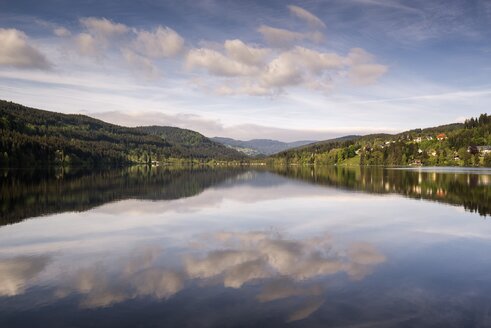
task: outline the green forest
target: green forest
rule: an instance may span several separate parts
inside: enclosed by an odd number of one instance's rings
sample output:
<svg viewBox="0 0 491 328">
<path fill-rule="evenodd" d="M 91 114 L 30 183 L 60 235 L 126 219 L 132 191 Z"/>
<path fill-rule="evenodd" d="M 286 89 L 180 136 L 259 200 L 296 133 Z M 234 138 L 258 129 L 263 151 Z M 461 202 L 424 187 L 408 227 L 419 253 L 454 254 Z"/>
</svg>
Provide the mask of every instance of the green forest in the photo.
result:
<svg viewBox="0 0 491 328">
<path fill-rule="evenodd" d="M 0 167 L 27 167 L 51 165 L 118 166 L 133 164 L 190 163 L 213 163 L 219 161 L 238 163 L 249 162 L 264 162 L 275 165 L 299 164 L 304 165 L 335 165 L 436 166 L 480 166 L 491 167 L 491 116 L 486 114 L 458 123 L 423 129 L 416 129 L 397 134 L 377 134 L 362 136 L 349 136 L 316 143 L 284 151 L 266 158 L 253 159 L 231 148 L 214 141 L 194 131 L 169 126 L 124 127 L 108 123 L 83 115 L 63 114 L 31 108 L 14 103 L 0 100 Z"/>
<path fill-rule="evenodd" d="M 389 134 L 377 134 L 360 137 L 356 136 L 345 140 L 335 140 L 321 142 L 285 151 L 271 157 L 270 162 L 274 164 L 343 165 L 371 165 L 404 166 L 408 165 L 421 166 L 480 166 L 491 167 L 491 115 L 483 114 L 476 118 L 467 119 L 464 123 L 459 123 L 424 129 L 417 129 L 393 135 Z"/>
<path fill-rule="evenodd" d="M 196 132 L 172 127 L 146 127 L 130 128 L 107 123 L 84 115 L 68 115 L 31 108 L 14 103 L 0 100 L 0 166 L 7 167 L 27 167 L 43 165 L 61 165 L 116 166 L 139 163 L 150 164 L 154 162 L 178 161 L 205 162 L 212 160 L 241 160 L 244 155 L 234 150 L 212 141 Z"/>
</svg>

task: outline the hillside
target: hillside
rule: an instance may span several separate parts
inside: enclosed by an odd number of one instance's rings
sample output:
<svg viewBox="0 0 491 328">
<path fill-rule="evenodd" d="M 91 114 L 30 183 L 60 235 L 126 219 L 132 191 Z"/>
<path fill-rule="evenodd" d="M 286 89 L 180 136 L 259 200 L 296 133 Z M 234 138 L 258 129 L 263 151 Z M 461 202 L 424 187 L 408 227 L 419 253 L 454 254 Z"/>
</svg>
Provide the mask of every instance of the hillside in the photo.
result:
<svg viewBox="0 0 491 328">
<path fill-rule="evenodd" d="M 148 126 L 146 127 L 136 127 L 137 130 L 150 135 L 158 136 L 167 142 L 175 146 L 184 157 L 208 158 L 233 159 L 244 157 L 244 155 L 232 149 L 210 139 L 195 131 L 175 127 L 163 126 Z"/>
<path fill-rule="evenodd" d="M 316 142 L 307 140 L 303 141 L 287 142 L 283 142 L 275 140 L 265 139 L 254 139 L 247 141 L 238 140 L 230 138 L 217 137 L 212 138 L 212 140 L 244 153 L 250 156 L 267 155 L 271 155 L 286 150 L 309 144 Z"/>
<path fill-rule="evenodd" d="M 491 116 L 483 114 L 478 118 L 472 118 L 463 123 L 457 123 L 422 129 L 415 129 L 396 134 L 376 134 L 350 138 L 324 141 L 282 152 L 271 157 L 273 163 L 301 164 L 382 165 L 414 165 L 457 166 L 491 166 L 491 139 Z"/>
<path fill-rule="evenodd" d="M 153 161 L 164 161 L 171 158 L 197 159 L 201 160 L 218 159 L 223 160 L 240 159 L 243 155 L 231 149 L 208 140 L 202 136 L 201 142 L 195 143 L 197 133 L 187 130 L 180 132 L 178 128 L 172 128 L 172 138 L 164 138 L 154 133 L 147 133 L 144 128 L 129 128 L 108 123 L 83 115 L 64 114 L 31 108 L 5 101 L 0 101 L 0 166 L 20 167 L 51 164 L 82 164 L 95 166 L 100 165 L 120 165 L 132 163 L 149 163 Z M 156 127 L 150 127 L 148 132 L 154 131 Z"/>
</svg>

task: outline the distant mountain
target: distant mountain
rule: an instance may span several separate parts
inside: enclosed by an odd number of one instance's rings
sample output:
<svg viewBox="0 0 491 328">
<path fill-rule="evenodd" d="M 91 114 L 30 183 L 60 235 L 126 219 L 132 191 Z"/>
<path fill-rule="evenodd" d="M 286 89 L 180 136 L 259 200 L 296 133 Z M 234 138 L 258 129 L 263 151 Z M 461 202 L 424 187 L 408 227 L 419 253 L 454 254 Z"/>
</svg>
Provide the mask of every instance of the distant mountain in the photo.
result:
<svg viewBox="0 0 491 328">
<path fill-rule="evenodd" d="M 316 142 L 317 141 L 310 141 L 310 140 L 290 142 L 283 142 L 275 140 L 265 139 L 253 139 L 248 141 L 236 140 L 231 138 L 217 137 L 216 137 L 210 139 L 237 150 L 250 156 L 265 155 L 271 155 L 286 150 L 309 144 Z"/>
<path fill-rule="evenodd" d="M 10 102 L 0 100 L 0 166 L 20 167 L 50 164 L 119 165 L 134 163 L 149 163 L 156 160 L 161 161 L 172 159 L 196 159 L 202 161 L 213 159 L 226 160 L 232 160 L 244 158 L 243 154 L 208 139 L 197 132 L 169 127 L 146 127 L 134 128 L 124 127 L 108 123 L 83 115 L 69 115 L 31 108 Z"/>
</svg>

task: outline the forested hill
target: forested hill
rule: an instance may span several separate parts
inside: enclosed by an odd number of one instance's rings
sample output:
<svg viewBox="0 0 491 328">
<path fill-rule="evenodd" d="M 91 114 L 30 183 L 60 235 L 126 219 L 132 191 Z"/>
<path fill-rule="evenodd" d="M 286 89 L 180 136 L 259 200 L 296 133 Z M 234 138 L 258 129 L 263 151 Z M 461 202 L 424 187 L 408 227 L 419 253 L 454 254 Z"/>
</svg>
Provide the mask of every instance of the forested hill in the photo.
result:
<svg viewBox="0 0 491 328">
<path fill-rule="evenodd" d="M 195 131 L 175 127 L 163 126 L 148 126 L 144 127 L 138 127 L 137 130 L 150 135 L 154 135 L 160 137 L 165 141 L 176 146 L 179 150 L 179 151 L 187 156 L 191 156 L 202 158 L 215 158 L 217 157 L 229 159 L 234 159 L 240 157 L 244 157 L 244 155 L 217 142 L 213 141 L 201 134 Z"/>
<path fill-rule="evenodd" d="M 397 134 L 376 134 L 350 138 L 346 140 L 328 140 L 282 152 L 271 157 L 271 161 L 275 163 L 306 164 L 326 164 L 331 165 L 335 164 L 356 165 L 415 165 L 458 166 L 491 166 L 491 115 L 483 114 L 476 118 L 471 118 L 462 123 L 458 123 L 423 129 L 415 129 Z"/>
<path fill-rule="evenodd" d="M 108 123 L 83 115 L 74 115 L 51 112 L 27 107 L 14 103 L 0 100 L 0 166 L 21 167 L 51 164 L 119 165 L 134 163 L 150 163 L 154 161 L 163 161 L 171 159 L 195 159 L 204 161 L 212 159 L 223 160 L 230 160 L 241 159 L 243 155 L 230 148 L 203 139 L 199 142 L 195 143 L 197 133 L 187 130 L 180 132 L 178 128 L 163 128 L 174 131 L 171 135 L 180 137 L 165 138 L 150 131 L 157 128 L 151 127 L 148 132 L 143 128 L 129 128 Z"/>
</svg>

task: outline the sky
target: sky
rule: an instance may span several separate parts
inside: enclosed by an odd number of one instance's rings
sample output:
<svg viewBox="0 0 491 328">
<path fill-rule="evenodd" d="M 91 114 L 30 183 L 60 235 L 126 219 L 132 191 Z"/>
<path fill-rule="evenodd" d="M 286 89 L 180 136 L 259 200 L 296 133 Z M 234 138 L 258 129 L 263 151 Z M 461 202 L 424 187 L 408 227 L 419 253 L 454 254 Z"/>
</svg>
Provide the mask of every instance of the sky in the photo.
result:
<svg viewBox="0 0 491 328">
<path fill-rule="evenodd" d="M 133 1 L 0 0 L 0 98 L 37 108 L 66 113 L 81 113 L 124 126 L 169 125 L 196 130 L 209 137 L 218 136 L 240 139 L 267 138 L 285 141 L 304 140 L 321 140 L 350 134 L 391 133 L 455 122 L 491 111 L 491 0 L 317 0 L 295 1 L 273 0 L 157 0 Z"/>
</svg>

